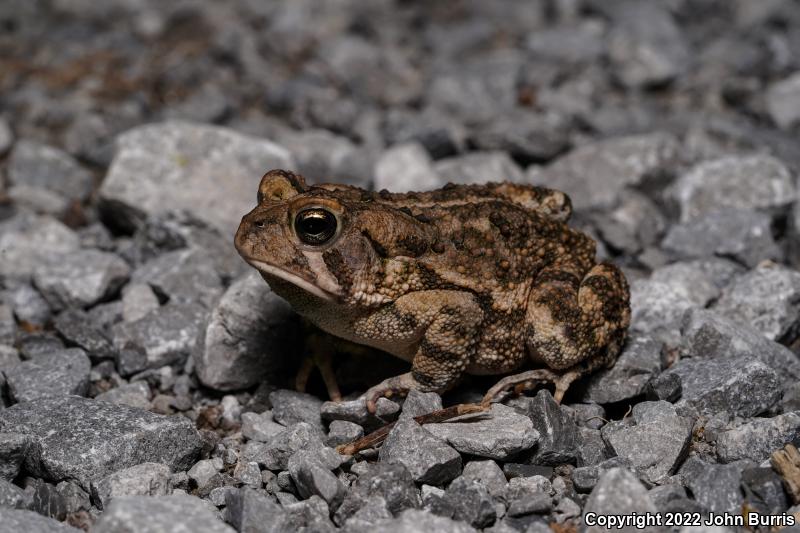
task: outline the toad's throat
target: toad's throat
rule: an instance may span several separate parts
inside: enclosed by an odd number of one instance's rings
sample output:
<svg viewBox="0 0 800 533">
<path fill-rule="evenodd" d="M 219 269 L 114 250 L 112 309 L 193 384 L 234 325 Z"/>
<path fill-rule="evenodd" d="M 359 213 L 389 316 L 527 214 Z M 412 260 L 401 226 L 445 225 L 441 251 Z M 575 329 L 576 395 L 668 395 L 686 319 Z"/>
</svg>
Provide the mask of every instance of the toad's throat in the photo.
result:
<svg viewBox="0 0 800 533">
<path fill-rule="evenodd" d="M 269 276 L 274 277 L 287 282 L 320 299 L 329 302 L 336 302 L 336 296 L 328 292 L 311 282 L 297 275 L 280 268 L 258 260 L 246 258 L 246 261 L 260 272 Z"/>
</svg>

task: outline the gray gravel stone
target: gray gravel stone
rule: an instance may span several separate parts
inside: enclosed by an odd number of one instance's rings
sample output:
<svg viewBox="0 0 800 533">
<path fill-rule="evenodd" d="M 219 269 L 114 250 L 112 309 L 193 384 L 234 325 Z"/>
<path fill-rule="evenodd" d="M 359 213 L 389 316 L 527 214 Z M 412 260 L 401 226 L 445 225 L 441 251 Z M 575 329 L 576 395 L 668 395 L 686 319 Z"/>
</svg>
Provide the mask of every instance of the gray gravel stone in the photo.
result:
<svg viewBox="0 0 800 533">
<path fill-rule="evenodd" d="M 19 472 L 26 455 L 31 444 L 31 440 L 28 436 L 21 433 L 12 432 L 0 432 L 0 479 L 11 481 L 15 479 Z"/>
<path fill-rule="evenodd" d="M 9 124 L 4 118 L 0 118 L 0 155 L 5 155 L 8 151 L 12 145 L 14 141 L 14 135 Z"/>
<path fill-rule="evenodd" d="M 613 206 L 620 198 L 627 187 L 634 187 L 643 183 L 649 178 L 670 173 L 678 158 L 680 147 L 678 141 L 672 136 L 665 133 L 658 132 L 643 135 L 613 138 L 584 145 L 576 148 L 550 165 L 542 169 L 535 177 L 536 182 L 565 192 L 570 195 L 574 207 L 579 210 Z"/>
<path fill-rule="evenodd" d="M 141 126 L 126 132 L 118 137 L 116 154 L 100 189 L 101 204 L 117 224 L 130 228 L 138 226 L 146 216 L 157 216 L 172 212 L 187 211 L 226 234 L 233 234 L 240 221 L 241 215 L 249 210 L 255 202 L 255 192 L 260 177 L 267 170 L 277 168 L 294 168 L 294 162 L 286 149 L 268 141 L 245 136 L 224 128 L 179 122 L 168 122 Z"/>
<path fill-rule="evenodd" d="M 459 156 L 447 158 L 437 161 L 434 165 L 435 172 L 441 178 L 441 182 L 448 182 L 470 184 L 481 184 L 492 181 L 509 181 L 517 183 L 524 181 L 524 174 L 514 161 L 505 152 L 491 151 L 489 152 L 473 152 Z"/>
<path fill-rule="evenodd" d="M 263 480 L 261 471 L 257 462 L 239 462 L 234 469 L 233 474 L 234 479 L 242 484 L 247 485 L 253 488 L 261 488 Z"/>
<path fill-rule="evenodd" d="M 145 462 L 141 464 L 122 469 L 99 480 L 91 483 L 92 501 L 101 509 L 106 508 L 113 499 L 123 496 L 164 496 L 170 493 L 170 478 L 171 472 L 169 467 L 160 463 Z"/>
<path fill-rule="evenodd" d="M 655 380 L 659 383 L 663 379 L 674 379 L 669 376 L 676 375 L 680 378 L 682 394 L 677 406 L 706 415 L 711 415 L 722 412 L 744 417 L 756 416 L 775 405 L 780 398 L 781 390 L 779 378 L 776 372 L 759 361 L 746 357 L 705 360 L 697 359 L 682 359 Z"/>
<path fill-rule="evenodd" d="M 53 257 L 48 261 L 36 267 L 33 272 L 33 280 L 37 288 L 48 302 L 52 308 L 57 309 L 72 307 L 85 307 L 90 306 L 114 293 L 128 280 L 130 269 L 124 261 L 114 254 L 95 250 L 82 250 Z"/>
<path fill-rule="evenodd" d="M 579 426 L 578 430 L 581 442 L 580 453 L 576 464 L 581 467 L 592 466 L 605 461 L 611 455 L 605 442 L 602 437 L 600 430 Z"/>
<path fill-rule="evenodd" d="M 420 494 L 414 483 L 411 472 L 401 463 L 370 463 L 347 492 L 343 502 L 334 514 L 334 520 L 336 524 L 341 525 L 360 510 L 371 496 L 380 496 L 385 502 L 387 508 L 394 516 L 407 509 L 420 507 Z"/>
<path fill-rule="evenodd" d="M 736 513 L 740 511 L 743 500 L 743 496 L 740 488 L 743 469 L 751 464 L 746 461 L 721 465 L 707 463 L 695 457 L 691 457 L 679 471 L 682 476 L 687 487 L 692 493 L 697 502 L 705 509 L 717 513 Z"/>
<path fill-rule="evenodd" d="M 8 167 L 9 184 L 41 188 L 71 200 L 86 200 L 93 189 L 93 176 L 83 168 L 68 154 L 57 148 L 28 140 L 20 140 L 14 146 L 9 158 Z"/>
<path fill-rule="evenodd" d="M 321 439 L 321 433 L 315 428 L 304 422 L 300 422 L 288 428 L 275 436 L 267 443 L 251 442 L 243 449 L 241 459 L 245 461 L 255 461 L 271 470 L 286 470 L 288 466 L 288 459 L 299 450 L 307 450 L 314 451 L 323 462 L 332 470 L 337 467 L 346 459 L 332 449 L 324 446 Z"/>
<path fill-rule="evenodd" d="M 757 329 L 772 340 L 781 341 L 792 340 L 800 334 L 800 272 L 789 268 L 777 265 L 765 264 L 735 279 L 724 292 L 718 301 L 713 306 L 714 310 L 734 321 Z"/>
<path fill-rule="evenodd" d="M 444 498 L 445 504 L 453 508 L 453 516 L 455 520 L 466 522 L 477 528 L 483 528 L 491 525 L 496 520 L 496 512 L 495 505 L 487 489 L 478 482 L 459 476 L 450 484 L 445 492 Z"/>
<path fill-rule="evenodd" d="M 122 289 L 122 313 L 123 321 L 128 322 L 134 322 L 142 318 L 152 311 L 158 308 L 160 304 L 158 298 L 152 288 L 146 283 L 139 283 L 131 282 Z"/>
<path fill-rule="evenodd" d="M 328 434 L 326 438 L 326 445 L 333 447 L 352 442 L 364 435 L 364 431 L 362 427 L 354 423 L 341 420 L 336 420 L 330 423 Z"/>
<path fill-rule="evenodd" d="M 462 462 L 459 453 L 444 442 L 441 438 L 436 437 L 412 420 L 401 420 L 392 429 L 379 451 L 380 462 L 399 462 L 408 468 L 416 482 L 437 485 L 447 483 L 460 474 L 462 467 Z"/>
<path fill-rule="evenodd" d="M 463 479 L 477 482 L 486 488 L 491 496 L 497 500 L 504 496 L 507 483 L 505 475 L 495 461 L 491 460 L 474 460 L 465 464 L 462 474 Z"/>
<path fill-rule="evenodd" d="M 371 431 L 380 427 L 387 423 L 397 419 L 400 408 L 398 404 L 386 398 L 379 398 L 376 403 L 376 411 L 374 415 L 367 411 L 366 403 L 362 397 L 356 400 L 337 402 L 326 402 L 321 406 L 320 413 L 323 420 L 327 422 L 331 422 L 335 420 L 341 420 L 351 422 L 360 425 L 367 431 Z"/>
<path fill-rule="evenodd" d="M 291 531 L 289 519 L 284 509 L 273 500 L 262 493 L 249 488 L 244 487 L 236 491 L 226 492 L 225 507 L 225 520 L 241 533 L 282 533 L 286 531 Z"/>
<path fill-rule="evenodd" d="M 10 345 L 14 343 L 17 330 L 17 326 L 11 308 L 7 305 L 0 303 L 0 343 Z"/>
<path fill-rule="evenodd" d="M 590 378 L 584 397 L 584 401 L 606 404 L 634 398 L 644 393 L 648 381 L 660 373 L 661 367 L 661 345 L 649 336 L 638 334 L 632 334 L 627 340 L 624 349 L 611 369 L 599 371 Z"/>
<path fill-rule="evenodd" d="M 773 83 L 768 87 L 765 95 L 766 107 L 772 121 L 782 129 L 789 130 L 800 121 L 800 72 L 796 72 L 783 79 Z"/>
<path fill-rule="evenodd" d="M 91 363 L 84 351 L 78 348 L 71 348 L 39 356 L 35 358 L 21 363 L 4 371 L 10 396 L 14 402 L 26 402 L 50 396 L 77 395 L 86 395 L 89 387 L 89 376 L 91 368 Z"/>
<path fill-rule="evenodd" d="M 21 509 L 26 507 L 26 496 L 23 490 L 17 486 L 4 479 L 0 478 L 0 509 L 6 508 L 17 509 Z"/>
<path fill-rule="evenodd" d="M 770 467 L 757 467 L 753 468 L 746 468 L 742 473 L 742 487 L 748 504 L 762 514 L 777 514 L 786 512 L 789 506 L 788 500 L 781 476 Z"/>
<path fill-rule="evenodd" d="M 4 370 L 12 367 L 20 363 L 21 361 L 18 350 L 17 350 L 11 346 L 9 346 L 2 344 L 4 345 L 0 345 L 0 374 Z"/>
<path fill-rule="evenodd" d="M 796 446 L 800 445 L 800 414 L 792 412 L 779 415 L 773 418 L 754 419 L 742 425 L 719 434 L 716 440 L 716 448 L 717 456 L 721 462 L 727 463 L 743 459 L 749 459 L 759 464 L 768 458 L 772 452 L 783 447 L 786 443 L 791 443 Z"/>
<path fill-rule="evenodd" d="M 95 524 L 91 531 L 99 533 L 165 533 L 177 531 L 202 531 L 210 533 L 232 533 L 236 531 L 218 519 L 208 506 L 212 505 L 194 496 L 176 494 L 165 496 L 154 497 L 148 496 L 121 496 L 114 499 Z"/>
<path fill-rule="evenodd" d="M 474 533 L 476 530 L 466 523 L 445 517 L 435 515 L 425 511 L 412 509 L 405 511 L 393 519 L 380 521 L 366 529 L 355 529 L 352 533 L 368 533 L 372 531 L 379 531 L 389 533 L 416 533 L 420 532 L 455 533 Z"/>
<path fill-rule="evenodd" d="M 530 478 L 515 478 L 509 484 L 509 490 L 506 498 L 508 502 L 508 509 L 507 514 L 513 517 L 517 517 L 532 514 L 548 514 L 553 508 L 553 500 L 548 490 L 544 490 L 547 486 L 542 487 L 543 483 L 536 483 Z"/>
<path fill-rule="evenodd" d="M 402 405 L 401 419 L 412 418 L 430 413 L 434 411 L 442 409 L 442 403 L 441 396 L 435 392 L 425 393 L 413 390 L 408 393 Z"/>
<path fill-rule="evenodd" d="M 570 123 L 567 116 L 552 111 L 540 112 L 518 109 L 512 112 L 496 116 L 471 132 L 468 140 L 470 145 L 484 151 L 500 151 L 508 153 L 515 160 L 525 162 L 541 162 L 550 160 L 570 147 Z"/>
<path fill-rule="evenodd" d="M 151 407 L 150 397 L 151 393 L 150 388 L 146 382 L 142 381 L 135 381 L 130 383 L 125 383 L 96 396 L 95 399 L 121 405 L 125 405 L 146 410 Z"/>
<path fill-rule="evenodd" d="M 720 358 L 725 357 L 746 357 L 759 360 L 777 372 L 785 388 L 800 380 L 800 360 L 786 347 L 765 337 L 761 331 L 753 327 L 735 322 L 719 314 L 715 310 L 693 309 L 685 314 L 681 330 L 682 336 L 680 347 L 680 357 Z"/>
<path fill-rule="evenodd" d="M 771 218 L 768 214 L 742 209 L 726 209 L 705 214 L 686 222 L 671 227 L 662 244 L 665 249 L 680 258 L 706 257 L 713 254 L 724 257 L 730 257 L 752 268 L 763 260 L 778 260 L 782 258 L 782 252 L 773 239 L 771 229 Z"/>
<path fill-rule="evenodd" d="M 693 420 L 676 415 L 675 409 L 670 403 L 663 402 L 643 402 L 635 405 L 631 421 L 614 422 L 603 427 L 602 436 L 617 456 L 627 460 L 644 475 L 647 480 L 652 483 L 661 482 L 675 471 L 687 454 L 692 434 Z"/>
<path fill-rule="evenodd" d="M 256 272 L 251 272 L 237 280 L 228 288 L 212 312 L 208 324 L 194 355 L 197 375 L 203 384 L 217 390 L 234 390 L 246 388 L 262 381 L 285 366 L 285 351 L 299 344 L 296 316 L 287 303 L 272 292 L 269 287 Z"/>
<path fill-rule="evenodd" d="M 287 428 L 283 425 L 279 424 L 273 420 L 272 413 L 268 411 L 260 414 L 249 412 L 241 414 L 242 428 L 242 434 L 246 439 L 262 442 L 268 442 L 275 436 Z"/>
<path fill-rule="evenodd" d="M 88 356 L 94 361 L 114 358 L 116 354 L 115 348 L 103 330 L 97 326 L 88 314 L 78 309 L 69 309 L 60 313 L 56 318 L 53 325 L 68 345 L 76 346 L 86 351 Z"/>
<path fill-rule="evenodd" d="M 624 468 L 612 468 L 602 475 L 586 501 L 584 509 L 584 517 L 591 512 L 596 515 L 615 514 L 633 514 L 655 513 L 656 509 L 649 497 L 646 489 L 636 477 Z M 631 532 L 636 531 L 658 531 L 658 529 L 651 527 L 643 529 L 637 529 L 633 527 L 626 527 L 618 530 Z M 587 532 L 596 533 L 607 531 L 605 527 L 595 526 L 586 527 Z"/>
<path fill-rule="evenodd" d="M 771 214 L 789 204 L 796 193 L 795 185 L 791 172 L 780 160 L 768 155 L 758 154 L 742 156 L 727 156 L 699 163 L 678 178 L 674 185 L 673 193 L 680 206 L 682 223 L 711 212 L 734 208 L 762 210 Z"/>
<path fill-rule="evenodd" d="M 15 317 L 21 322 L 26 322 L 35 326 L 43 326 L 51 319 L 51 313 L 50 306 L 37 290 L 31 285 L 27 283 L 23 283 L 18 286 L 4 295 L 8 302 L 12 307 Z"/>
<path fill-rule="evenodd" d="M 286 389 L 282 389 L 274 392 L 270 393 L 269 398 L 272 408 L 272 413 L 274 420 L 286 426 L 289 426 L 303 421 L 323 433 L 324 429 L 320 415 L 320 408 L 323 402 L 313 395 L 308 394 Z"/>
<path fill-rule="evenodd" d="M 3 250 L 3 260 L 0 264 L 0 274 L 8 279 L 23 281 L 29 280 L 34 269 L 47 262 L 52 261 L 56 258 L 75 251 L 79 248 L 79 239 L 76 233 L 60 222 L 49 216 L 38 216 L 27 213 L 23 213 L 6 222 L 0 222 L 0 250 Z"/>
<path fill-rule="evenodd" d="M 345 487 L 341 482 L 317 457 L 313 451 L 301 450 L 293 455 L 288 462 L 288 470 L 301 497 L 306 498 L 316 495 L 322 498 L 330 507 L 335 508 L 340 504 L 345 494 Z"/>
<path fill-rule="evenodd" d="M 507 49 L 499 52 L 444 68 L 430 81 L 427 98 L 432 107 L 448 112 L 466 122 L 480 122 L 485 121 L 509 109 L 513 109 L 516 98 L 516 87 L 520 71 L 523 65 L 523 58 L 516 51 Z"/>
<path fill-rule="evenodd" d="M 219 298 L 223 291 L 222 284 L 214 263 L 206 250 L 193 247 L 164 253 L 136 269 L 131 277 L 133 283 L 146 283 L 159 295 L 171 302 L 184 304 L 198 303 L 210 309 Z"/>
<path fill-rule="evenodd" d="M 587 466 L 581 466 L 572 470 L 572 479 L 575 489 L 580 492 L 588 492 L 592 491 L 603 474 L 609 470 L 617 468 L 625 469 L 629 471 L 633 471 L 633 467 L 629 461 L 620 457 L 611 457 L 596 464 Z"/>
<path fill-rule="evenodd" d="M 141 319 L 134 322 L 116 324 L 112 329 L 112 340 L 118 352 L 117 365 L 119 373 L 126 377 L 146 369 L 161 367 L 185 359 L 195 348 L 207 311 L 200 305 L 183 305 L 169 303 L 149 313 Z"/>
<path fill-rule="evenodd" d="M 375 165 L 375 171 L 374 186 L 376 190 L 384 189 L 395 192 L 420 191 L 429 190 L 437 187 L 442 180 L 433 169 L 433 163 L 429 154 L 421 144 L 413 142 L 393 146 L 386 150 L 378 159 Z"/>
<path fill-rule="evenodd" d="M 630 2 L 619 5 L 626 7 L 616 10 L 616 23 L 609 37 L 608 52 L 616 77 L 627 87 L 636 88 L 658 86 L 670 82 L 678 76 L 689 66 L 690 51 L 686 43 L 686 38 L 668 10 L 661 5 Z"/>
<path fill-rule="evenodd" d="M 81 530 L 75 528 L 51 518 L 46 517 L 36 512 L 26 510 L 6 508 L 0 506 L 0 533 L 7 533 L 29 532 L 42 533 L 79 533 Z"/>
<path fill-rule="evenodd" d="M 188 470 L 187 474 L 198 490 L 202 492 L 210 492 L 209 484 L 212 480 L 219 472 L 223 467 L 223 463 L 219 458 L 207 459 L 201 460 L 196 463 Z"/>
<path fill-rule="evenodd" d="M 540 465 L 556 465 L 564 463 L 574 463 L 579 455 L 579 436 L 577 427 L 572 419 L 555 402 L 550 392 L 546 390 L 540 390 L 535 397 L 521 397 L 512 401 L 510 405 L 520 410 L 530 418 L 533 423 L 533 428 L 539 435 L 536 447 L 531 451 L 528 463 Z"/>
<path fill-rule="evenodd" d="M 148 461 L 161 462 L 176 470 L 188 468 L 200 449 L 200 437 L 190 421 L 184 418 L 160 416 L 137 409 L 74 396 L 45 398 L 23 403 L 0 411 L 0 431 L 14 431 L 28 435 L 34 444 L 25 460 L 25 467 L 31 474 L 49 480 L 74 479 L 87 489 L 91 481 L 105 476 L 114 471 Z"/>
<path fill-rule="evenodd" d="M 504 460 L 513 455 L 529 449 L 537 442 L 539 434 L 534 428 L 530 418 L 505 405 L 496 403 L 492 405 L 491 409 L 487 415 L 457 422 L 430 424 L 425 425 L 426 430 L 447 442 L 457 450 L 462 453 L 499 460 Z"/>
<path fill-rule="evenodd" d="M 296 162 L 295 170 L 304 176 L 309 182 L 318 183 L 347 183 L 362 187 L 367 186 L 370 178 L 370 167 L 368 154 L 361 148 L 345 137 L 334 134 L 326 130 L 309 130 L 286 133 L 280 136 L 278 140 L 282 145 L 288 149 Z"/>
<path fill-rule="evenodd" d="M 655 270 L 649 279 L 634 280 L 631 284 L 631 328 L 635 331 L 656 333 L 660 330 L 673 331 L 677 333 L 682 317 L 688 309 L 704 307 L 715 298 L 719 296 L 720 291 L 709 274 L 700 263 L 687 262 L 668 265 Z"/>
</svg>

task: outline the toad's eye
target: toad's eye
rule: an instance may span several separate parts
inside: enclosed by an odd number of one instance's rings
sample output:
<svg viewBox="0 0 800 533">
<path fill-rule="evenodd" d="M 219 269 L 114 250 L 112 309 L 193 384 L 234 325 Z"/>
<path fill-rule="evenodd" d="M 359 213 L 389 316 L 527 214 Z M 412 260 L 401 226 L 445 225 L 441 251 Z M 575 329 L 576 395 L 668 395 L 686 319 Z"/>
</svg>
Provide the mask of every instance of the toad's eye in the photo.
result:
<svg viewBox="0 0 800 533">
<path fill-rule="evenodd" d="M 320 208 L 310 208 L 302 211 L 297 214 L 294 222 L 295 230 L 299 238 L 305 243 L 311 245 L 322 245 L 331 239 L 337 231 L 337 220 L 334 214 L 327 210 Z"/>
</svg>

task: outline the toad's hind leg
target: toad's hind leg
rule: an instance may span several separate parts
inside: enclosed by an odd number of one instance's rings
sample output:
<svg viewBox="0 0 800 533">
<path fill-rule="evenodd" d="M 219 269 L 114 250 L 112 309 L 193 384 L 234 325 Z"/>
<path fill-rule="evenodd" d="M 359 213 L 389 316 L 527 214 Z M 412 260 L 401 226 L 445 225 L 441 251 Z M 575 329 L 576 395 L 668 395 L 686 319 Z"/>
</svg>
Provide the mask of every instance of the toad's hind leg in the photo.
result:
<svg viewBox="0 0 800 533">
<path fill-rule="evenodd" d="M 560 402 L 571 383 L 578 378 L 599 368 L 612 365 L 621 349 L 630 320 L 629 291 L 625 278 L 617 267 L 608 263 L 602 263 L 593 267 L 582 280 L 567 268 L 551 267 L 539 275 L 529 297 L 526 318 L 528 351 L 535 362 L 546 367 L 504 378 L 487 393 L 483 403 L 491 402 L 504 392 L 513 388 L 518 392 L 549 382 L 556 384 L 554 398 Z"/>
</svg>

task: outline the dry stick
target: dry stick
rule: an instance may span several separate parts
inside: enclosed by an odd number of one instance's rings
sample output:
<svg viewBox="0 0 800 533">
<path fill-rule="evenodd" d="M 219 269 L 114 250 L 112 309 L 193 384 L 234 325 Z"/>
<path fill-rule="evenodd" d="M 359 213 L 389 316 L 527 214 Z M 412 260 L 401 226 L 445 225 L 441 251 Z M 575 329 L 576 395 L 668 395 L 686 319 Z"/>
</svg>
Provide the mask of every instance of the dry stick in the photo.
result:
<svg viewBox="0 0 800 533">
<path fill-rule="evenodd" d="M 456 417 L 464 415 L 487 411 L 490 407 L 477 404 L 459 404 L 450 407 L 434 411 L 430 413 L 415 417 L 413 420 L 422 425 L 423 424 L 443 422 Z M 343 455 L 353 455 L 362 450 L 379 446 L 386 438 L 397 422 L 393 422 L 383 426 L 377 430 L 348 444 L 341 445 L 336 448 L 337 452 Z"/>
</svg>

